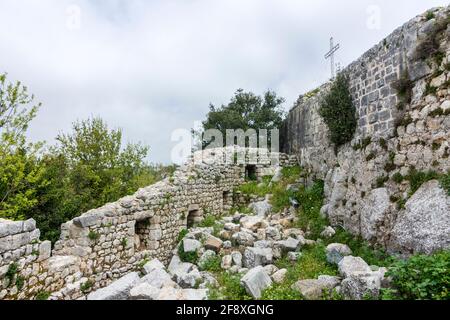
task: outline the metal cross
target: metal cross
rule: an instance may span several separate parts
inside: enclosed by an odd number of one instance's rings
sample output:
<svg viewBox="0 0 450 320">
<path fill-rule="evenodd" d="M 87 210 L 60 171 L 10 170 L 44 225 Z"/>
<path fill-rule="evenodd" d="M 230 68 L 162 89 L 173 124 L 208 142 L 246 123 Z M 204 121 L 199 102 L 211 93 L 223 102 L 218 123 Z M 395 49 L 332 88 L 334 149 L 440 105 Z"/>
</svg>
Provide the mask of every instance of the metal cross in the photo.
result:
<svg viewBox="0 0 450 320">
<path fill-rule="evenodd" d="M 335 70 L 334 53 L 340 48 L 340 44 L 334 45 L 334 40 L 332 36 L 330 39 L 330 51 L 325 55 L 325 59 L 326 59 L 330 58 L 331 64 L 331 78 L 334 79 L 335 75 Z"/>
</svg>

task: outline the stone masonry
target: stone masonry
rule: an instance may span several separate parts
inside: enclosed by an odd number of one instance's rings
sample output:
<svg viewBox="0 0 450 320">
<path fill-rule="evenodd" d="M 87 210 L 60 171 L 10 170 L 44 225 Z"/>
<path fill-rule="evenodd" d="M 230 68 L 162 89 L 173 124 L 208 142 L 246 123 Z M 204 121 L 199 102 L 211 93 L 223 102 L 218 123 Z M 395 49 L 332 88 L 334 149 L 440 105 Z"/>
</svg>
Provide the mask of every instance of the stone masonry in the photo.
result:
<svg viewBox="0 0 450 320">
<path fill-rule="evenodd" d="M 265 154 L 259 151 L 256 161 L 241 165 L 210 161 L 223 157 L 230 148 L 210 150 L 197 153 L 188 163 L 177 170 L 173 176 L 146 188 L 141 189 L 133 195 L 90 211 L 66 223 L 61 226 L 61 237 L 52 250 L 50 241 L 39 241 L 40 234 L 34 220 L 14 222 L 0 219 L 0 299 L 33 299 L 41 295 L 50 295 L 50 299 L 77 299 L 85 296 L 86 292 L 107 286 L 115 279 L 136 270 L 146 261 L 156 258 L 166 264 L 170 261 L 180 232 L 191 223 L 196 224 L 208 215 L 219 215 L 228 211 L 233 205 L 233 189 L 244 182 L 247 170 L 252 170 L 259 180 L 264 175 L 274 174 L 278 165 L 288 166 L 297 164 L 296 158 L 280 154 Z M 278 162 L 271 162 L 272 157 L 278 158 Z"/>
<path fill-rule="evenodd" d="M 297 155 L 301 164 L 316 178 L 324 180 L 327 205 L 322 209 L 334 226 L 341 226 L 356 235 L 361 235 L 368 240 L 394 251 L 403 253 L 424 252 L 450 247 L 449 197 L 437 190 L 439 183 L 432 184 L 436 190 L 421 190 L 421 194 L 439 194 L 439 211 L 426 210 L 434 205 L 424 200 L 420 206 L 413 205 L 407 180 L 395 182 L 394 177 L 405 176 L 413 169 L 422 172 L 433 170 L 439 174 L 446 174 L 450 169 L 450 92 L 449 88 L 450 42 L 450 26 L 443 32 L 440 49 L 443 54 L 440 60 L 433 57 L 423 60 L 415 58 L 416 51 L 419 46 L 430 34 L 435 25 L 449 16 L 450 7 L 432 9 L 416 17 L 398 29 L 342 71 L 350 78 L 350 88 L 358 122 L 356 132 L 352 141 L 338 150 L 337 155 L 328 138 L 328 129 L 318 112 L 321 99 L 330 87 L 330 82 L 305 96 L 301 96 L 285 121 L 282 137 L 284 152 Z M 412 86 L 412 101 L 400 107 L 400 98 L 393 84 L 405 74 L 409 75 Z M 431 239 L 431 234 L 437 242 L 424 247 L 415 241 L 399 238 L 399 224 L 409 228 L 416 239 Z M 423 227 L 408 215 L 424 216 L 430 227 Z M 409 222 L 408 226 L 403 225 L 406 218 Z"/>
</svg>

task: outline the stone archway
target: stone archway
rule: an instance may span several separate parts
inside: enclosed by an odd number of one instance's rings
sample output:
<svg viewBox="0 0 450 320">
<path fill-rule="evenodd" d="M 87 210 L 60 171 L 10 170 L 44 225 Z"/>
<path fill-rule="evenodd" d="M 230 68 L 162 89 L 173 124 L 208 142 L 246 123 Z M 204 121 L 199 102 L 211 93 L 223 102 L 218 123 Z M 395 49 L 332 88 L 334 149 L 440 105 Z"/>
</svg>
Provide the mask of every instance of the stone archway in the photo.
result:
<svg viewBox="0 0 450 320">
<path fill-rule="evenodd" d="M 203 220 L 203 210 L 200 209 L 199 205 L 190 205 L 188 209 L 187 219 L 186 222 L 187 229 L 195 227 Z"/>
</svg>

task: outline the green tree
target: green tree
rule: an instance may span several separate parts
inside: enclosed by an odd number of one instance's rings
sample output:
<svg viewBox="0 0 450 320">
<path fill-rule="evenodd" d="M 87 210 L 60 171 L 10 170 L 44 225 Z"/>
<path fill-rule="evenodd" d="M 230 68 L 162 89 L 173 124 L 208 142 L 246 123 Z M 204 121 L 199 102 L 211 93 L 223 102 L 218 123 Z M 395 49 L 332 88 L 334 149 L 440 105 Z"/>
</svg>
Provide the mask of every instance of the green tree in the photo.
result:
<svg viewBox="0 0 450 320">
<path fill-rule="evenodd" d="M 351 141 L 355 132 L 357 124 L 356 115 L 356 111 L 352 101 L 349 86 L 349 79 L 341 72 L 337 77 L 332 85 L 329 93 L 325 95 L 321 103 L 319 111 L 320 114 L 329 128 L 329 135 L 331 142 L 335 144 L 336 148 L 346 143 Z"/>
<path fill-rule="evenodd" d="M 65 157 L 70 170 L 70 184 L 75 195 L 81 199 L 80 209 L 85 210 L 93 208 L 115 200 L 136 190 L 139 186 L 137 182 L 144 183 L 139 179 L 147 172 L 148 168 L 144 161 L 149 148 L 138 144 L 128 144 L 122 150 L 122 132 L 119 128 L 110 130 L 105 122 L 99 118 L 92 118 L 87 120 L 74 122 L 72 134 L 59 134 L 56 139 L 59 143 L 57 152 Z"/>
<path fill-rule="evenodd" d="M 229 103 L 218 108 L 211 104 L 209 113 L 207 114 L 207 118 L 202 124 L 203 130 L 216 129 L 220 131 L 225 138 L 226 136 L 226 129 L 242 129 L 245 131 L 249 129 L 256 129 L 254 130 L 265 129 L 269 130 L 280 128 L 284 117 L 284 112 L 281 105 L 286 101 L 282 98 L 277 96 L 275 92 L 271 91 L 267 91 L 262 97 L 249 92 L 244 92 L 244 89 L 239 89 Z"/>
<path fill-rule="evenodd" d="M 8 219 L 16 220 L 24 218 L 26 212 L 30 210 L 36 206 L 38 202 L 36 195 L 38 188 L 43 186 L 47 183 L 43 178 L 44 170 L 39 165 L 37 156 L 42 144 L 36 144 L 26 143 L 25 134 L 30 122 L 35 116 L 40 104 L 34 104 L 34 96 L 29 95 L 26 87 L 19 82 L 14 83 L 8 82 L 6 74 L 0 74 L 0 194 L 0 217 Z"/>
</svg>

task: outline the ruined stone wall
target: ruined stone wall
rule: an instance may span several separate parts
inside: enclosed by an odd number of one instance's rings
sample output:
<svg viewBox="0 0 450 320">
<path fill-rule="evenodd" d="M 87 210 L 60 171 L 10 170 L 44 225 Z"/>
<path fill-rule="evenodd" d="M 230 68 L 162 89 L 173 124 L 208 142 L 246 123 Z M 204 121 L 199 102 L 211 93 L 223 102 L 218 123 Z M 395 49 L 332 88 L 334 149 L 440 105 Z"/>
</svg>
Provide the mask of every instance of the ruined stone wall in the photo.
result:
<svg viewBox="0 0 450 320">
<path fill-rule="evenodd" d="M 177 170 L 172 177 L 151 186 L 141 189 L 133 195 L 90 211 L 66 223 L 61 226 L 61 237 L 52 250 L 50 241 L 39 241 L 39 233 L 34 220 L 14 222 L 0 219 L 0 299 L 30 299 L 49 294 L 51 299 L 76 299 L 82 297 L 88 291 L 106 286 L 112 281 L 136 269 L 145 260 L 156 258 L 167 264 L 172 256 L 180 231 L 188 226 L 190 222 L 198 224 L 206 215 L 220 215 L 230 210 L 233 205 L 233 190 L 245 181 L 246 169 L 250 165 L 259 179 L 266 175 L 274 174 L 276 167 L 296 164 L 296 159 L 282 154 L 262 154 L 254 160 L 242 165 L 232 164 L 216 161 L 224 158 L 226 149 L 215 149 L 196 154 L 187 164 Z M 272 157 L 279 159 L 275 164 L 271 161 Z"/>
<path fill-rule="evenodd" d="M 289 114 L 283 129 L 283 151 L 298 155 L 301 164 L 313 173 L 317 178 L 325 180 L 326 205 L 321 212 L 326 213 L 334 225 L 342 226 L 349 231 L 390 249 L 408 252 L 426 252 L 450 246 L 450 220 L 450 201 L 443 196 L 441 209 L 435 214 L 424 209 L 433 205 L 424 201 L 419 210 L 422 215 L 428 217 L 421 227 L 418 223 L 411 226 L 411 234 L 415 234 L 417 240 L 399 239 L 394 233 L 413 209 L 410 202 L 409 185 L 407 181 L 395 182 L 394 176 L 406 176 L 412 168 L 421 171 L 432 170 L 442 175 L 450 169 L 449 153 L 450 143 L 450 104 L 449 97 L 450 27 L 443 33 L 440 49 L 443 53 L 441 61 L 433 57 L 423 60 L 414 57 L 418 46 L 428 37 L 438 20 L 448 17 L 450 11 L 448 7 L 431 10 L 435 17 L 430 19 L 429 14 L 423 14 L 408 22 L 343 70 L 349 76 L 351 92 L 358 122 L 357 129 L 352 141 L 339 149 L 337 155 L 328 138 L 328 129 L 318 112 L 320 100 L 330 86 L 330 82 L 305 96 L 301 96 Z M 413 85 L 412 102 L 400 107 L 400 99 L 393 85 L 406 71 Z M 432 233 L 438 233 L 435 244 L 425 249 L 417 242 L 430 238 Z M 426 223 L 435 225 L 434 229 L 426 227 Z M 443 226 L 439 231 L 437 225 Z M 429 235 L 424 234 L 426 228 Z"/>
</svg>

